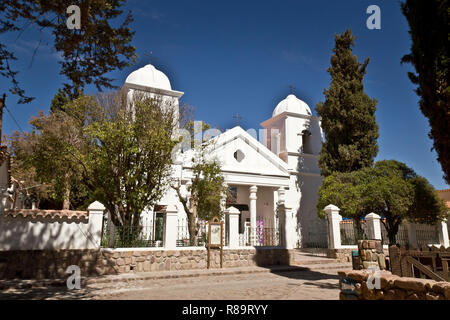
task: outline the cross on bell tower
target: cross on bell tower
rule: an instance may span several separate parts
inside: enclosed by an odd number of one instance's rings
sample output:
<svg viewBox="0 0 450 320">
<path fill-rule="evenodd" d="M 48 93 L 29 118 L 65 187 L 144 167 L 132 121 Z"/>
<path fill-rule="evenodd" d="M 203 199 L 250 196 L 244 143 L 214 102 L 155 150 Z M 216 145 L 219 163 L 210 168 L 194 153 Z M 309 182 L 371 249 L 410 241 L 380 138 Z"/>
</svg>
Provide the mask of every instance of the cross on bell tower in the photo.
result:
<svg viewBox="0 0 450 320">
<path fill-rule="evenodd" d="M 295 87 L 291 84 L 289 84 L 288 87 L 290 91 L 290 94 L 294 94 L 295 89 L 296 91 L 296 87 Z"/>
</svg>

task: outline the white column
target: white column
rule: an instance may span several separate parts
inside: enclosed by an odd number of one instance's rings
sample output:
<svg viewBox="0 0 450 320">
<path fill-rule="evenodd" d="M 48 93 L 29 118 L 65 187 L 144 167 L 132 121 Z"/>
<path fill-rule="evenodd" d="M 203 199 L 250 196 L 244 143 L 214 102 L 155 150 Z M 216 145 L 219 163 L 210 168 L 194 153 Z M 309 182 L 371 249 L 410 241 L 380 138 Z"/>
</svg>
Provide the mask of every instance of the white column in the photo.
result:
<svg viewBox="0 0 450 320">
<path fill-rule="evenodd" d="M 101 245 L 102 232 L 103 222 L 103 216 L 105 208 L 103 204 L 97 201 L 91 203 L 87 209 L 89 217 L 88 230 L 91 236 L 92 236 L 90 240 L 88 245 L 89 249 L 99 249 Z"/>
<path fill-rule="evenodd" d="M 439 222 L 439 235 L 440 245 L 446 247 L 447 249 L 450 245 L 448 229 L 447 222 L 446 220 Z"/>
<path fill-rule="evenodd" d="M 341 248 L 340 222 L 342 221 L 342 217 L 339 213 L 340 209 L 336 206 L 331 204 L 324 208 L 324 211 L 327 216 L 328 220 L 329 245 L 329 249 L 336 249 Z"/>
<path fill-rule="evenodd" d="M 250 222 L 251 231 L 250 236 L 250 241 L 251 245 L 255 245 L 256 243 L 256 215 L 257 205 L 256 207 L 257 195 L 257 186 L 251 186 L 249 189 L 250 193 L 249 197 L 249 201 L 250 205 L 249 204 Z"/>
<path fill-rule="evenodd" d="M 365 216 L 368 229 L 368 235 L 370 240 L 380 240 L 382 239 L 381 230 L 381 226 L 380 221 L 381 217 L 375 213 L 371 213 Z"/>
<path fill-rule="evenodd" d="M 229 248 L 234 249 L 239 247 L 239 224 L 240 212 L 237 208 L 233 207 L 229 207 L 229 208 L 225 210 L 225 212 L 228 218 L 227 217 L 228 229 L 228 237 L 229 235 L 228 244 Z"/>
<path fill-rule="evenodd" d="M 411 247 L 416 247 L 418 246 L 416 232 L 416 225 L 412 223 L 408 222 L 406 222 L 408 237 L 408 242 Z"/>
<path fill-rule="evenodd" d="M 174 205 L 168 205 L 163 213 L 164 215 L 164 231 L 163 242 L 164 248 L 169 249 L 176 249 L 177 231 L 178 225 L 178 208 Z"/>
<path fill-rule="evenodd" d="M 283 204 L 279 207 L 280 219 L 280 225 L 282 236 L 282 245 L 287 249 L 293 249 L 295 246 L 295 233 L 294 214 L 293 209 L 285 204 Z"/>
</svg>

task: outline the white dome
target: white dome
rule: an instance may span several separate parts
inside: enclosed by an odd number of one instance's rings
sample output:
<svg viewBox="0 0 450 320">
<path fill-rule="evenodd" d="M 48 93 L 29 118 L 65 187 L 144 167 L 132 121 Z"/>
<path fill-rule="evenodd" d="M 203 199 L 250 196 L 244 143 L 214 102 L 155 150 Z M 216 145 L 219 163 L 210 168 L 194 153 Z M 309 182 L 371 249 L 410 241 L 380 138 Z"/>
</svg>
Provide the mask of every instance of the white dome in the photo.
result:
<svg viewBox="0 0 450 320">
<path fill-rule="evenodd" d="M 142 86 L 155 88 L 167 90 L 172 90 L 170 82 L 167 76 L 162 72 L 157 70 L 153 65 L 149 64 L 131 73 L 126 79 L 125 83 L 138 85 Z"/>
<path fill-rule="evenodd" d="M 292 94 L 288 95 L 286 99 L 282 100 L 273 111 L 273 116 L 271 117 L 274 117 L 284 112 L 288 112 L 293 113 L 305 115 L 312 115 L 311 111 L 308 105 L 303 101 L 299 99 L 295 96 L 295 95 Z"/>
</svg>

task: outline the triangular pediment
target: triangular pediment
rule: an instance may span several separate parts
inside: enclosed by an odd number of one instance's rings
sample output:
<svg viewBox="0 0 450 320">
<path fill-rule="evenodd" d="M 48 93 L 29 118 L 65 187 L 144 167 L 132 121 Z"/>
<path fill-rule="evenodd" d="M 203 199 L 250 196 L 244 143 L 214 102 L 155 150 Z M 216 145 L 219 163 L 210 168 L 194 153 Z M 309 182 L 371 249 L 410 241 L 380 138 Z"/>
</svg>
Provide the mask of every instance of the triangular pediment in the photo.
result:
<svg viewBox="0 0 450 320">
<path fill-rule="evenodd" d="M 222 171 L 227 172 L 268 176 L 289 177 L 289 173 L 286 163 L 248 133 L 240 127 L 236 127 L 223 133 L 211 140 L 209 148 L 208 156 L 217 159 L 221 165 Z M 185 160 L 183 166 L 190 167 L 189 152 L 184 157 Z"/>
</svg>

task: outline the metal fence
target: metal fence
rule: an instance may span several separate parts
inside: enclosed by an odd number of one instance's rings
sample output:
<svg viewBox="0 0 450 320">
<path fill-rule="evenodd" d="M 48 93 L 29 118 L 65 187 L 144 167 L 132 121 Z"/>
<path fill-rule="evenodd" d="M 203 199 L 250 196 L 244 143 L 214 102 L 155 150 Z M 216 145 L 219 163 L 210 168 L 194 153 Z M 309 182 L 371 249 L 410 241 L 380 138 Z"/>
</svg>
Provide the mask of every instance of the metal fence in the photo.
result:
<svg viewBox="0 0 450 320">
<path fill-rule="evenodd" d="M 359 229 L 357 225 L 351 218 L 347 220 L 343 220 L 340 222 L 341 244 L 344 245 L 357 245 L 357 240 L 368 240 L 368 229 L 366 221 L 361 220 Z"/>
<path fill-rule="evenodd" d="M 148 216 L 141 218 L 139 225 L 126 227 L 120 226 L 116 226 L 113 224 L 111 219 L 104 219 L 103 224 L 103 229 L 101 242 L 101 246 L 107 248 L 124 248 L 147 247 L 162 247 L 163 245 L 162 233 L 163 227 L 163 222 L 158 218 L 155 224 L 153 217 Z"/>
<path fill-rule="evenodd" d="M 239 246 L 281 246 L 281 236 L 279 227 L 276 219 L 265 218 L 259 217 L 261 218 L 257 218 L 255 231 L 250 227 L 244 229 L 244 233 L 239 235 Z"/>
<path fill-rule="evenodd" d="M 439 233 L 439 226 L 437 225 L 415 224 L 414 226 L 417 244 L 420 248 L 422 246 L 440 244 Z M 409 245 L 410 241 L 409 242 L 408 229 L 406 224 L 401 224 L 397 233 L 396 238 L 396 244 L 403 245 Z M 389 240 L 385 226 L 381 222 L 381 229 L 383 244 L 387 245 L 389 244 Z"/>
<path fill-rule="evenodd" d="M 190 239 L 188 223 L 187 219 L 182 218 L 178 219 L 177 232 L 177 239 L 176 243 L 177 247 L 186 247 L 190 246 Z M 196 236 L 197 240 L 197 246 L 206 246 L 208 239 L 207 240 L 208 234 L 208 225 L 207 221 L 199 220 L 198 222 L 199 226 L 199 230 Z M 223 234 L 225 239 L 225 231 Z"/>
<path fill-rule="evenodd" d="M 403 245 L 407 245 L 409 244 L 408 231 L 407 227 L 405 224 L 401 224 L 399 227 L 398 231 L 395 238 L 396 244 Z M 380 221 L 380 225 L 381 231 L 382 241 L 383 245 L 389 245 L 389 239 L 387 231 L 382 221 Z"/>
<path fill-rule="evenodd" d="M 329 234 L 328 232 L 327 219 L 321 221 L 311 221 L 307 230 L 302 230 L 302 248 L 319 249 L 324 249 L 328 248 Z M 323 250 L 319 250 L 318 252 L 323 253 Z"/>
<path fill-rule="evenodd" d="M 440 243 L 439 234 L 439 230 L 437 225 L 416 224 L 415 227 L 416 231 L 416 235 L 417 245 L 420 247 L 426 245 L 438 244 Z"/>
</svg>

